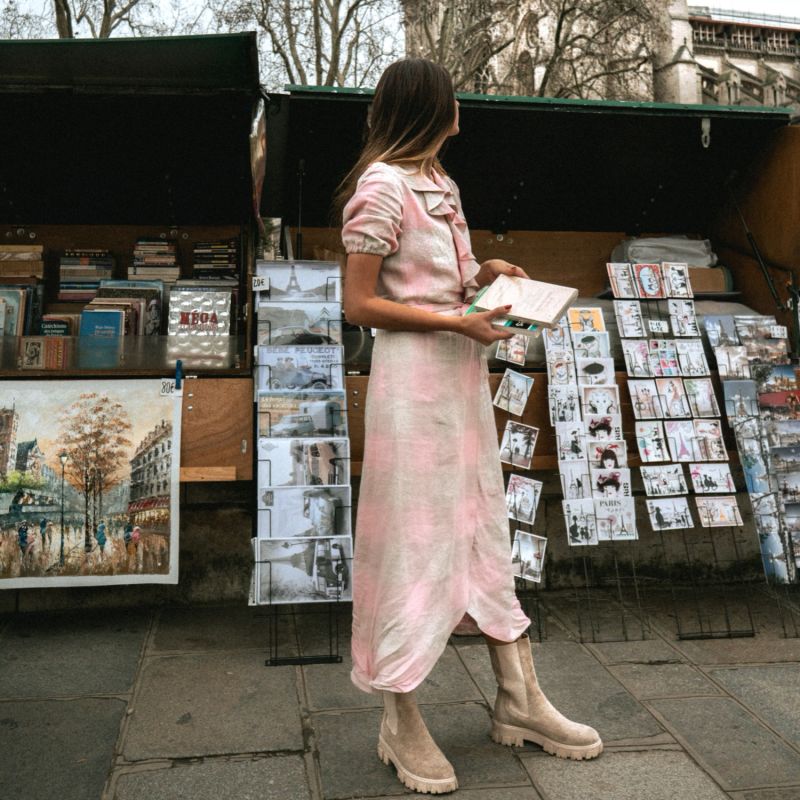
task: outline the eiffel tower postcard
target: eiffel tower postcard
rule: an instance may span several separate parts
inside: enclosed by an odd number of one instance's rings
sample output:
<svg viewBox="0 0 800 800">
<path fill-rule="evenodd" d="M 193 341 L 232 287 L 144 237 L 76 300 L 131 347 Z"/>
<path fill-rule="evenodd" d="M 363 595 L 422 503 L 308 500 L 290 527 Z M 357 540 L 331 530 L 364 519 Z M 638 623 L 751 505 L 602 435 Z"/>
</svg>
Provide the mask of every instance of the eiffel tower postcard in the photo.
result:
<svg viewBox="0 0 800 800">
<path fill-rule="evenodd" d="M 341 268 L 337 262 L 311 261 L 260 261 L 256 265 L 256 275 L 269 278 L 269 290 L 263 294 L 265 300 L 294 302 L 312 301 L 331 302 L 341 300 Z"/>
</svg>

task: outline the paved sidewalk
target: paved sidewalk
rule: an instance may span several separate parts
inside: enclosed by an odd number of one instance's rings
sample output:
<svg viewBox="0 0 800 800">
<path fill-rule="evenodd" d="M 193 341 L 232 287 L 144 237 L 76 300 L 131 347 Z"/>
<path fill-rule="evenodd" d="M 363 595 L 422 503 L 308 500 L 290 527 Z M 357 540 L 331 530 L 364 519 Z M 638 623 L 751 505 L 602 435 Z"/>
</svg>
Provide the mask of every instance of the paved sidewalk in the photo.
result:
<svg viewBox="0 0 800 800">
<path fill-rule="evenodd" d="M 344 664 L 267 667 L 265 612 L 237 606 L 23 615 L 0 619 L 0 796 L 5 800 L 173 800 L 335 800 L 354 797 L 379 798 L 407 793 L 374 753 L 380 710 L 375 698 L 356 691 L 348 681 L 346 622 L 341 640 Z M 535 745 L 517 749 L 495 745 L 487 736 L 494 685 L 486 649 L 476 638 L 454 639 L 419 695 L 430 729 L 455 766 L 462 788 L 452 797 L 473 800 L 794 800 L 800 799 L 800 639 L 785 637 L 771 599 L 749 586 L 758 635 L 751 639 L 678 641 L 670 603 L 651 607 L 646 640 L 581 643 L 569 593 L 544 592 L 546 640 L 534 644 L 535 659 L 544 689 L 565 713 L 598 728 L 606 743 L 606 752 L 593 762 L 569 762 L 546 756 Z M 281 655 L 321 653 L 327 647 L 325 616 L 281 620 Z M 612 600 L 597 605 L 595 639 L 606 639 L 602 618 L 614 619 L 615 604 Z"/>
</svg>

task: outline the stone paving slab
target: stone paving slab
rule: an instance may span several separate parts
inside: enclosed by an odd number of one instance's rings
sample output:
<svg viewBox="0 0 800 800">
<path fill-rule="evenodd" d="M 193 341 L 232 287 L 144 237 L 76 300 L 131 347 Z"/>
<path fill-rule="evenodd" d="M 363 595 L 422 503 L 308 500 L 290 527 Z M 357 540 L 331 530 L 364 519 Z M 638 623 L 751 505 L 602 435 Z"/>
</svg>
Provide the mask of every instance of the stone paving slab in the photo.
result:
<svg viewBox="0 0 800 800">
<path fill-rule="evenodd" d="M 125 758 L 133 761 L 151 758 L 176 758 L 238 753 L 295 750 L 304 749 L 296 686 L 295 667 L 264 667 L 264 654 L 235 652 L 228 653 L 147 658 L 144 666 L 123 748 Z"/>
<path fill-rule="evenodd" d="M 117 699 L 86 698 L 74 700 L 0 702 L 0 795 L 8 800 L 84 800 L 100 797 L 110 769 L 122 719 L 126 708 L 125 702 Z"/>
<path fill-rule="evenodd" d="M 737 697 L 774 730 L 778 732 L 797 747 L 800 747 L 800 665 L 770 665 L 711 670 L 712 676 L 725 687 L 727 691 Z"/>
<path fill-rule="evenodd" d="M 102 612 L 86 611 L 52 614 L 31 614 L 19 615 L 12 619 L 0 642 L 0 698 L 25 697 L 36 698 L 93 694 L 123 694 L 131 691 L 141 650 L 150 625 L 150 613 L 114 609 Z"/>
<path fill-rule="evenodd" d="M 693 666 L 686 664 L 625 664 L 608 667 L 609 671 L 636 697 L 642 699 L 659 697 L 709 695 L 719 695 L 723 692 Z"/>
<path fill-rule="evenodd" d="M 679 800 L 727 800 L 727 796 L 684 752 L 665 750 L 631 752 L 605 752 L 597 759 L 584 762 L 570 761 L 543 756 L 522 756 L 523 763 L 544 800 Z"/>
<path fill-rule="evenodd" d="M 460 788 L 455 792 L 446 796 L 455 800 L 541 800 L 541 795 L 531 786 L 505 787 L 478 789 L 466 789 Z M 431 794 L 420 794 L 413 792 L 407 792 L 405 796 L 412 797 L 431 798 Z M 360 800 L 381 800 L 385 795 L 362 798 Z"/>
<path fill-rule="evenodd" d="M 405 788 L 397 780 L 395 768 L 383 764 L 378 758 L 376 749 L 381 713 L 377 709 L 353 712 L 314 714 L 312 718 L 319 755 L 320 770 L 324 797 L 328 800 L 336 798 L 367 797 L 402 794 Z M 489 737 L 489 717 L 485 708 L 477 704 L 422 706 L 423 715 L 435 740 L 452 763 L 462 788 L 489 787 L 493 784 L 508 785 L 525 785 L 529 780 L 511 749 L 493 743 Z"/>
<path fill-rule="evenodd" d="M 797 800 L 800 796 L 800 785 L 777 789 L 769 789 L 755 790 L 740 792 L 733 792 L 729 793 L 732 800 Z"/>
<path fill-rule="evenodd" d="M 604 664 L 629 664 L 634 663 L 657 664 L 685 662 L 687 660 L 685 655 L 660 638 L 647 640 L 595 643 L 587 643 L 586 647 Z"/>
<path fill-rule="evenodd" d="M 676 645 L 694 664 L 705 665 L 789 662 L 800 662 L 800 639 L 770 638 L 759 636 L 753 638 L 686 641 L 676 641 Z"/>
<path fill-rule="evenodd" d="M 663 699 L 648 701 L 648 706 L 657 712 L 671 731 L 701 765 L 715 777 L 724 788 L 732 790 L 800 783 L 800 755 L 750 715 L 733 699 L 726 697 L 696 697 L 685 699 Z"/>
<path fill-rule="evenodd" d="M 186 800 L 219 800 L 224 797 L 239 800 L 310 800 L 311 796 L 308 785 L 303 758 L 299 756 L 283 756 L 256 760 L 240 760 L 232 761 L 219 759 L 188 765 L 177 765 L 171 768 L 153 771 L 141 771 L 120 775 L 112 800 Z"/>
</svg>

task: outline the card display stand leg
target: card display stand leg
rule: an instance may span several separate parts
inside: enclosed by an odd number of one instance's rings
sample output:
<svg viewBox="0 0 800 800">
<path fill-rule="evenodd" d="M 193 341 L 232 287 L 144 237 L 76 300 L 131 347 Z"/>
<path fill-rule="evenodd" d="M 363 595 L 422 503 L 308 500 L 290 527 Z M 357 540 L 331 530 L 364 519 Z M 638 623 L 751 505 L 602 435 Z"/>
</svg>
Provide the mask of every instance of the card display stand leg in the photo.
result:
<svg viewBox="0 0 800 800">
<path fill-rule="evenodd" d="M 800 638 L 800 587 L 796 584 L 767 582 L 766 593 L 773 599 L 777 607 L 782 631 L 784 638 Z"/>
<path fill-rule="evenodd" d="M 516 577 L 516 594 L 523 610 L 532 622 L 528 634 L 533 641 L 543 642 L 547 637 L 547 621 L 546 616 L 547 610 L 541 598 L 541 590 L 538 584 L 529 582 Z"/>
<path fill-rule="evenodd" d="M 342 663 L 343 659 L 340 650 L 340 619 L 343 603 L 332 602 L 318 606 L 283 606 L 275 605 L 266 607 L 268 657 L 264 664 L 268 667 L 295 665 Z M 327 629 L 327 647 L 323 645 L 321 652 L 307 653 L 303 640 L 303 625 L 315 625 L 314 633 L 317 634 L 316 626 L 321 622 L 323 629 L 323 641 L 325 637 L 324 630 Z M 286 637 L 281 628 L 281 618 L 288 618 L 283 624 L 288 626 L 289 619 L 291 623 L 290 637 Z M 287 638 L 293 646 L 289 647 Z M 292 652 L 284 652 L 284 648 Z"/>
</svg>

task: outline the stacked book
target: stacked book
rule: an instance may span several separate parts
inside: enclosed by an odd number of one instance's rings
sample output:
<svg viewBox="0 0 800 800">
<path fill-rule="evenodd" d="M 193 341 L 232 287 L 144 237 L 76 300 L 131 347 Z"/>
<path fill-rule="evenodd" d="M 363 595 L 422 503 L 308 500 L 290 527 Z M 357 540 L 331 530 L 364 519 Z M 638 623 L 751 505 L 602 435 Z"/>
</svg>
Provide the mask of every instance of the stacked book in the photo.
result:
<svg viewBox="0 0 800 800">
<path fill-rule="evenodd" d="M 115 262 L 114 257 L 105 249 L 93 249 L 75 248 L 65 250 L 59 261 L 59 270 L 60 282 L 58 296 L 58 301 L 71 302 L 69 301 L 83 302 L 91 300 L 95 297 L 101 280 L 113 277 Z"/>
<path fill-rule="evenodd" d="M 41 336 L 77 336 L 81 317 L 80 313 L 49 313 L 42 316 L 40 330 Z"/>
<path fill-rule="evenodd" d="M 43 245 L 23 244 L 0 245 L 0 277 L 16 278 L 21 277 L 35 277 L 40 279 L 44 277 Z"/>
<path fill-rule="evenodd" d="M 177 243 L 159 239 L 140 238 L 136 242 L 133 253 L 133 265 L 129 272 L 129 278 L 148 280 L 158 279 L 168 283 L 173 283 L 178 279 L 180 271 L 177 261 Z"/>
<path fill-rule="evenodd" d="M 193 278 L 212 280 L 228 278 L 236 279 L 238 274 L 239 254 L 238 240 L 234 238 L 220 241 L 197 241 L 193 248 Z"/>
</svg>

